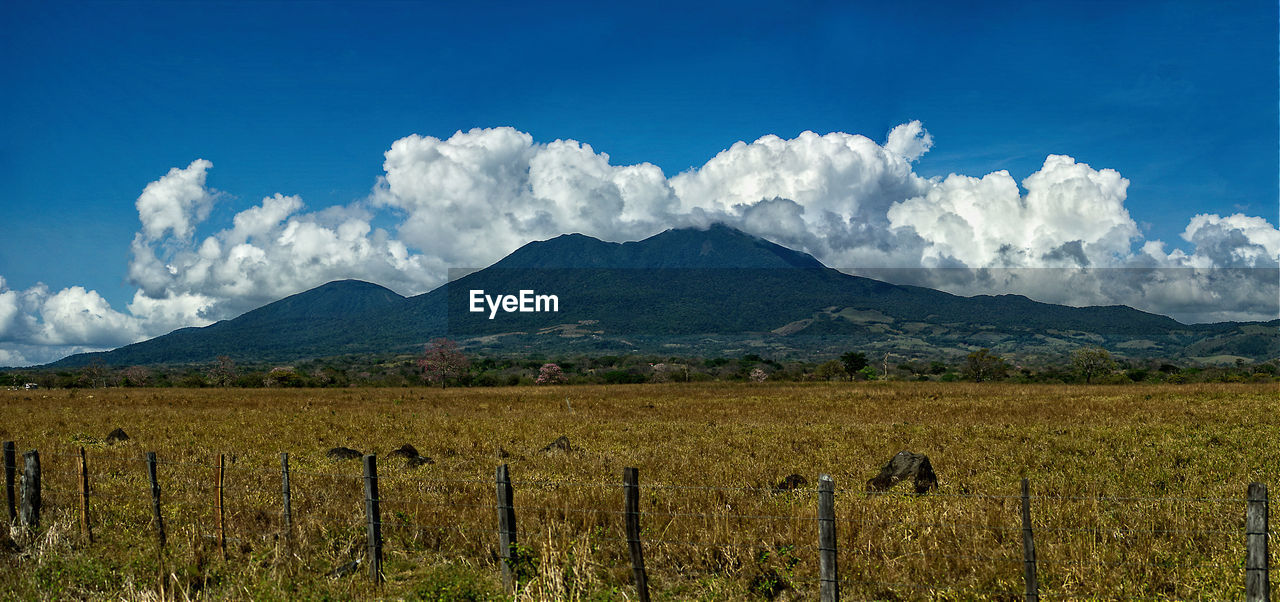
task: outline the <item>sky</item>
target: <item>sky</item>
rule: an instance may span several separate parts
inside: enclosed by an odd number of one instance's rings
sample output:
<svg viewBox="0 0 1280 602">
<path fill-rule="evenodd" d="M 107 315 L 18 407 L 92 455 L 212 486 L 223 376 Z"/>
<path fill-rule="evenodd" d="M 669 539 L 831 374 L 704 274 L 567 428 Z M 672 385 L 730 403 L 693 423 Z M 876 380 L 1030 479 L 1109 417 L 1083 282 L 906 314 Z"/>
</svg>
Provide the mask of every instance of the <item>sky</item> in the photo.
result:
<svg viewBox="0 0 1280 602">
<path fill-rule="evenodd" d="M 964 294 L 1012 292 L 1073 305 L 1124 303 L 1189 322 L 1277 318 L 1277 264 L 1280 260 L 1280 161 L 1277 5 L 1270 2 L 1085 2 L 1039 3 L 831 2 L 601 5 L 597 3 L 0 2 L 0 165 L 0 366 L 44 363 L 74 352 L 109 348 L 226 318 L 337 278 L 369 279 L 408 296 L 438 287 L 451 267 L 483 267 L 525 243 L 572 231 L 617 241 L 640 239 L 668 228 L 723 222 L 803 251 L 848 272 L 899 268 L 899 279 Z M 948 268 L 1018 268 L 957 280 Z M 1063 285 L 1080 271 L 1091 275 L 1076 285 Z"/>
</svg>

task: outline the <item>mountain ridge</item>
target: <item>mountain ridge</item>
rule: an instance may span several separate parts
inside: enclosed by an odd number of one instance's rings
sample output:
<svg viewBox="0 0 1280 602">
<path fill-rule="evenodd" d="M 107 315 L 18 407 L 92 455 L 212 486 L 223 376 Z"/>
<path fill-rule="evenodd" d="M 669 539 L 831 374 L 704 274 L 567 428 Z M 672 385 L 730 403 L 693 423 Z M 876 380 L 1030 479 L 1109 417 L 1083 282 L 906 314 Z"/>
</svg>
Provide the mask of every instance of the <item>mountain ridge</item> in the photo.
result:
<svg viewBox="0 0 1280 602">
<path fill-rule="evenodd" d="M 498 353 L 554 349 L 588 353 L 644 349 L 691 349 L 708 355 L 751 346 L 780 353 L 821 354 L 843 346 L 893 350 L 924 356 L 932 352 L 953 354 L 981 346 L 1017 353 L 1048 354 L 1087 344 L 1104 344 L 1133 353 L 1176 356 L 1189 349 L 1211 352 L 1249 351 L 1248 358 L 1280 356 L 1280 337 L 1267 338 L 1269 323 L 1182 324 L 1171 318 L 1121 305 L 1078 308 L 1044 303 L 1016 294 L 964 297 L 923 287 L 898 285 L 838 272 L 806 254 L 717 223 L 705 229 L 670 229 L 640 241 L 613 243 L 576 233 L 528 243 L 493 264 L 420 295 L 405 297 L 378 285 L 357 280 L 333 281 L 203 328 L 187 328 L 107 352 L 70 356 L 50 365 L 56 367 L 81 365 L 95 359 L 111 365 L 208 362 L 222 354 L 240 361 L 289 361 L 354 353 L 411 352 L 435 336 L 450 336 L 477 350 Z M 513 293 L 524 289 L 559 294 L 558 312 L 505 315 L 500 319 L 467 311 L 469 290 Z M 1263 326 L 1263 333 L 1241 331 L 1244 326 Z"/>
</svg>

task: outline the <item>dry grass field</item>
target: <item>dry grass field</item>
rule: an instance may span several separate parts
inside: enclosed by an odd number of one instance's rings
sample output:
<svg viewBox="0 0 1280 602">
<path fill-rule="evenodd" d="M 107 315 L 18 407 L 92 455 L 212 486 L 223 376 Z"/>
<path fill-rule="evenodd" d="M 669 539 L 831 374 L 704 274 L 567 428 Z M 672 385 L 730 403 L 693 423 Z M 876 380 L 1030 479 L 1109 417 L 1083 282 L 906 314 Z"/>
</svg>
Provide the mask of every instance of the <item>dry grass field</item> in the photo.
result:
<svg viewBox="0 0 1280 602">
<path fill-rule="evenodd" d="M 523 562 L 517 566 L 521 600 L 601 600 L 634 598 L 622 521 L 621 469 L 639 467 L 643 534 L 651 590 L 655 599 L 814 599 L 817 591 L 816 482 L 822 472 L 834 477 L 843 600 L 1016 600 L 1023 593 L 1019 481 L 1030 478 L 1042 599 L 1234 599 L 1243 596 L 1244 495 L 1249 481 L 1280 484 L 1280 398 L 1275 385 L 1041 386 L 943 383 L 718 384 L 482 389 L 211 390 L 137 389 L 0 391 L 0 438 L 41 453 L 47 511 L 37 532 L 12 531 L 20 552 L 0 551 L 0 599 L 156 599 L 213 599 L 501 599 L 493 476 L 498 463 L 510 464 Z M 339 445 L 378 455 L 385 540 L 385 584 L 375 589 L 363 571 L 336 578 L 333 571 L 363 554 L 365 521 L 360 461 L 329 461 L 324 452 Z M 941 482 L 929 495 L 866 495 L 863 483 L 902 448 L 929 455 Z M 88 454 L 95 542 L 83 541 L 75 511 L 75 458 L 81 446 Z M 228 456 L 225 490 L 229 544 L 225 560 L 213 537 L 214 461 L 219 452 Z M 164 553 L 157 552 L 143 453 L 156 451 L 168 539 Z M 282 526 L 279 452 L 290 452 L 295 527 L 290 535 Z M 435 462 L 415 469 L 385 454 L 407 442 Z M 777 493 L 771 487 L 793 472 L 809 480 L 806 489 Z M 540 451 L 562 434 L 571 441 L 572 451 Z M 105 435 L 119 426 L 130 440 L 107 445 Z"/>
</svg>

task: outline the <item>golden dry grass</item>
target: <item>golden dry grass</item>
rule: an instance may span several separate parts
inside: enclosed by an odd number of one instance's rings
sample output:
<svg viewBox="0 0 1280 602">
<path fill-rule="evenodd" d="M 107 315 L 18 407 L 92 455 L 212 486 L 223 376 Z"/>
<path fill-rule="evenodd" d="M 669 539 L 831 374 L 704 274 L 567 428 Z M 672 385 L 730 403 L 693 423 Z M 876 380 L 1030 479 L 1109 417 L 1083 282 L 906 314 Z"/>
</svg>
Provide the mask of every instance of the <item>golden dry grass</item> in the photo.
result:
<svg viewBox="0 0 1280 602">
<path fill-rule="evenodd" d="M 129 390 L 0 392 L 5 412 L 0 438 L 42 451 L 48 509 L 43 532 L 16 536 L 26 553 L 0 566 L 0 594 L 22 598 L 132 598 L 158 595 L 162 565 L 170 597 L 185 598 L 399 597 L 445 599 L 498 590 L 493 475 L 499 462 L 512 466 L 521 546 L 531 560 L 521 566 L 523 600 L 621 599 L 633 594 L 622 524 L 621 468 L 639 467 L 646 559 L 655 599 L 812 598 L 818 588 L 814 489 L 784 493 L 769 490 L 787 474 L 832 475 L 836 482 L 842 592 L 846 599 L 1014 600 L 1022 594 L 1019 480 L 1031 478 L 1042 596 L 1058 599 L 1226 599 L 1242 594 L 1244 493 L 1251 480 L 1275 485 L 1280 466 L 1280 402 L 1275 385 L 1099 386 L 980 385 L 951 383 L 718 384 L 484 389 L 239 390 Z M 359 461 L 328 461 L 323 452 L 338 445 L 379 454 L 387 584 L 375 591 L 361 574 L 333 579 L 327 574 L 364 551 L 363 498 Z M 938 494 L 866 496 L 862 484 L 901 448 L 928 454 L 942 482 Z M 81 445 L 89 452 L 96 543 L 81 542 L 74 516 L 74 454 Z M 140 459 L 144 451 L 157 451 L 170 542 L 164 559 L 155 554 L 146 471 Z M 212 539 L 213 458 L 229 454 L 226 493 L 231 543 L 226 562 Z M 280 451 L 290 452 L 295 530 L 291 545 L 280 523 Z M 436 463 L 413 470 L 384 455 L 407 441 Z M 576 450 L 543 454 L 541 449 L 562 434 Z M 120 426 L 132 439 L 108 446 L 101 439 Z"/>
</svg>

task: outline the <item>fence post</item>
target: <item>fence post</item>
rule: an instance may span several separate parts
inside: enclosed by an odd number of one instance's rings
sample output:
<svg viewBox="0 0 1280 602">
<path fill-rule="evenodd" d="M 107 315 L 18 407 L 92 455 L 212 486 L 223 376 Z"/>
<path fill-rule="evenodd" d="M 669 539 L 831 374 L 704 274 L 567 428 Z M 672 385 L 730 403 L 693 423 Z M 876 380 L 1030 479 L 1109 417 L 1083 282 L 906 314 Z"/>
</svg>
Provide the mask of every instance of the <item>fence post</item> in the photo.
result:
<svg viewBox="0 0 1280 602">
<path fill-rule="evenodd" d="M 1030 509 L 1029 479 L 1023 478 L 1021 486 L 1021 515 L 1023 532 L 1025 601 L 1038 601 L 1038 583 L 1036 573 L 1036 558 L 1033 531 L 1032 527 Z"/>
<path fill-rule="evenodd" d="M 21 500 L 20 517 L 22 525 L 29 529 L 38 529 L 42 502 L 41 491 L 41 469 L 38 451 L 30 450 L 24 454 L 24 470 L 21 483 Z"/>
<path fill-rule="evenodd" d="M 220 550 L 223 560 L 227 559 L 225 527 L 224 489 L 225 461 L 225 454 L 219 454 L 217 458 L 216 473 L 215 502 L 215 510 L 217 537 Z"/>
<path fill-rule="evenodd" d="M 820 601 L 825 602 L 839 602 L 839 582 L 837 560 L 837 540 L 834 505 L 834 481 L 828 474 L 822 474 L 819 479 L 818 490 L 818 507 L 820 590 Z"/>
<path fill-rule="evenodd" d="M 1255 482 L 1248 485 L 1248 498 L 1246 514 L 1246 602 L 1266 602 L 1270 601 L 1269 590 L 1268 520 L 1268 498 L 1266 484 Z"/>
<path fill-rule="evenodd" d="M 363 456 L 366 504 L 368 545 L 367 552 L 371 579 L 376 583 L 382 583 L 382 539 L 377 477 L 376 456 L 372 454 Z"/>
<path fill-rule="evenodd" d="M 3 444 L 3 453 L 5 472 L 5 485 L 9 514 L 9 520 L 11 523 L 17 520 L 17 511 L 15 491 L 16 467 L 16 451 L 15 442 L 6 440 Z"/>
<path fill-rule="evenodd" d="M 625 502 L 625 526 L 632 567 L 638 598 L 642 602 L 649 602 L 649 595 L 640 532 L 638 469 L 633 467 L 626 467 L 623 471 L 623 475 Z"/>
<path fill-rule="evenodd" d="M 79 491 L 81 500 L 80 509 L 81 524 L 83 533 L 89 543 L 93 543 L 93 538 L 90 520 L 89 519 L 89 484 L 86 453 L 84 447 L 79 447 Z"/>
<path fill-rule="evenodd" d="M 282 486 L 283 518 L 287 538 L 291 540 L 293 523 L 292 519 L 291 506 L 290 476 L 289 469 L 289 453 L 281 453 Z"/>
<path fill-rule="evenodd" d="M 516 592 L 518 584 L 514 572 L 514 563 L 518 561 L 517 541 L 515 515 L 513 504 L 513 491 L 507 464 L 502 464 L 496 470 L 496 484 L 497 506 L 499 529 L 499 553 L 501 560 L 502 577 L 504 588 L 511 593 Z"/>
<path fill-rule="evenodd" d="M 157 476 L 156 456 L 156 452 L 146 452 L 146 459 L 147 470 L 150 483 L 153 511 L 153 517 L 155 522 L 157 539 L 160 548 L 162 551 L 166 544 L 166 536 L 161 508 L 160 489 Z"/>
</svg>

